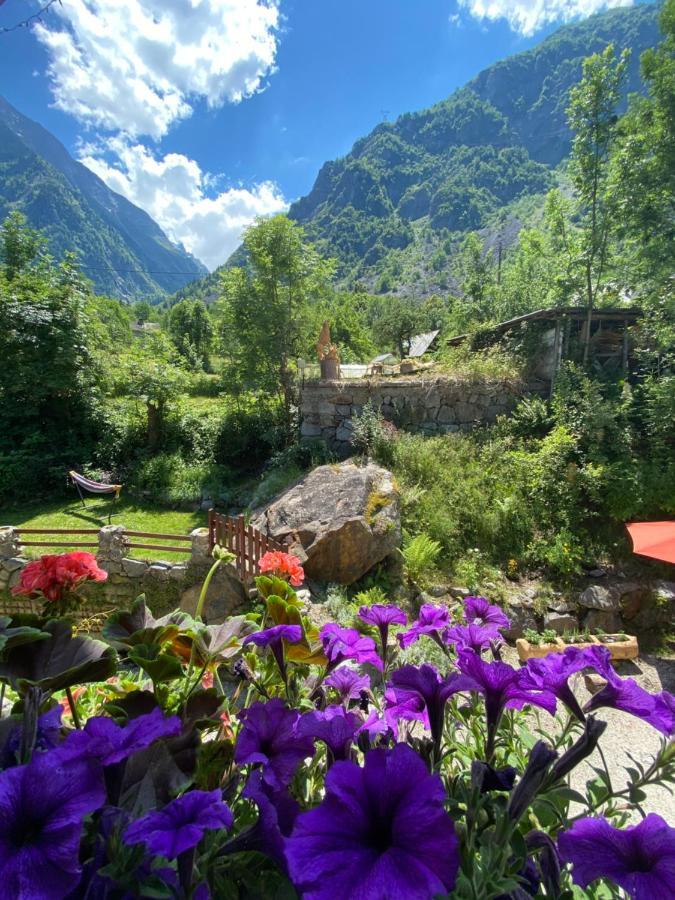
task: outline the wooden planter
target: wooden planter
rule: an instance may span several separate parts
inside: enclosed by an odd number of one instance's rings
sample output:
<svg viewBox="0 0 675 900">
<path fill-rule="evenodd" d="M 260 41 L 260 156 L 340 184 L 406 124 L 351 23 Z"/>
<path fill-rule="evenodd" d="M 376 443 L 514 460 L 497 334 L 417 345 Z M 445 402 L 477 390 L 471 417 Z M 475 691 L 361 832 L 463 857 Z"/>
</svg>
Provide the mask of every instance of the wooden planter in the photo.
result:
<svg viewBox="0 0 675 900">
<path fill-rule="evenodd" d="M 536 645 L 523 638 L 516 640 L 516 647 L 520 660 L 523 662 L 531 658 L 543 658 L 552 653 L 560 653 L 569 647 L 577 647 L 582 649 L 594 646 L 604 646 L 609 650 L 612 660 L 634 659 L 638 657 L 639 653 L 637 638 L 626 634 L 626 640 L 618 640 L 618 635 L 590 636 L 589 641 L 581 643 L 568 643 L 559 637 L 555 642 Z"/>
</svg>

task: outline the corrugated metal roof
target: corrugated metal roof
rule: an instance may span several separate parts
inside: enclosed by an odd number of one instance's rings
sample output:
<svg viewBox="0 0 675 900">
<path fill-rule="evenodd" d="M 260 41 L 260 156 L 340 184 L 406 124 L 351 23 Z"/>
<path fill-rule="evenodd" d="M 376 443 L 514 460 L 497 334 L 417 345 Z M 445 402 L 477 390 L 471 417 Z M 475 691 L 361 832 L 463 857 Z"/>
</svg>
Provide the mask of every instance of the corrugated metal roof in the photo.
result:
<svg viewBox="0 0 675 900">
<path fill-rule="evenodd" d="M 421 357 L 429 348 L 439 333 L 439 330 L 435 330 L 430 332 L 418 335 L 412 338 L 408 358 L 414 358 Z"/>
</svg>

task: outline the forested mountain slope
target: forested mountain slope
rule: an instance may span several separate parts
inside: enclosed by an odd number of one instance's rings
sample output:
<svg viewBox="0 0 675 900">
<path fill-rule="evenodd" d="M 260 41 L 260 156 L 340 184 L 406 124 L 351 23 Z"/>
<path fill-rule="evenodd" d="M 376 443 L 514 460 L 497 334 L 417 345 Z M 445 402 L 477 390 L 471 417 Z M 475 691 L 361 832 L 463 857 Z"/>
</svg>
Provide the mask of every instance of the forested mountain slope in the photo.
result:
<svg viewBox="0 0 675 900">
<path fill-rule="evenodd" d="M 44 128 L 26 117 L 0 96 L 0 221 L 15 208 L 23 213 L 32 227 L 43 229 L 48 238 L 51 251 L 55 257 L 61 257 L 65 251 L 77 251 L 86 275 L 93 281 L 97 291 L 122 299 L 158 299 L 206 273 L 206 268 L 182 248 L 172 243 L 148 214 L 108 188 L 100 178 L 70 156 L 64 146 Z"/>
</svg>

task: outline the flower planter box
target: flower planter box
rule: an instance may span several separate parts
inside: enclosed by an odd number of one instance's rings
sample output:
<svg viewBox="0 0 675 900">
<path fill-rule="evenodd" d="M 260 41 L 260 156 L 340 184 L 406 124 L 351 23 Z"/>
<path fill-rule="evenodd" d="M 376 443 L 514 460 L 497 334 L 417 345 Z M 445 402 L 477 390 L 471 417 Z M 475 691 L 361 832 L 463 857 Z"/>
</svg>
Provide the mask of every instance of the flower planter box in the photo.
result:
<svg viewBox="0 0 675 900">
<path fill-rule="evenodd" d="M 609 650 L 612 660 L 635 659 L 639 654 L 639 648 L 636 636 L 626 635 L 624 640 L 616 634 L 598 636 L 590 636 L 588 641 L 577 643 L 568 643 L 559 637 L 555 642 L 543 644 L 532 644 L 525 638 L 516 640 L 516 647 L 520 660 L 524 662 L 531 658 L 543 658 L 552 653 L 562 652 L 569 647 L 577 647 L 582 649 L 594 646 L 604 646 Z"/>
</svg>

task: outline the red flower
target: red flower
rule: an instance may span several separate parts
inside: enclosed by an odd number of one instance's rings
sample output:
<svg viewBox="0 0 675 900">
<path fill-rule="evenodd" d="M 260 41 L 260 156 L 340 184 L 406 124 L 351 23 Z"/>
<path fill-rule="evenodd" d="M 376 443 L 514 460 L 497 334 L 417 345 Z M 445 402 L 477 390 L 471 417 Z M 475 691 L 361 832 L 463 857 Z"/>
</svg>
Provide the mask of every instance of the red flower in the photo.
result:
<svg viewBox="0 0 675 900">
<path fill-rule="evenodd" d="M 107 573 L 99 568 L 93 555 L 85 552 L 72 552 L 60 555 L 46 555 L 28 564 L 22 571 L 19 584 L 11 590 L 13 594 L 27 596 L 34 599 L 42 596 L 47 600 L 54 602 L 62 601 L 64 595 L 71 592 L 79 585 L 88 581 L 101 582 L 107 580 Z"/>
<path fill-rule="evenodd" d="M 259 570 L 264 573 L 268 572 L 287 581 L 296 588 L 304 582 L 304 571 L 297 557 L 291 554 L 279 551 L 269 551 L 263 555 L 259 561 Z"/>
</svg>

